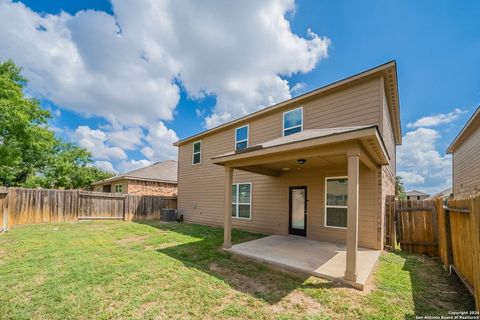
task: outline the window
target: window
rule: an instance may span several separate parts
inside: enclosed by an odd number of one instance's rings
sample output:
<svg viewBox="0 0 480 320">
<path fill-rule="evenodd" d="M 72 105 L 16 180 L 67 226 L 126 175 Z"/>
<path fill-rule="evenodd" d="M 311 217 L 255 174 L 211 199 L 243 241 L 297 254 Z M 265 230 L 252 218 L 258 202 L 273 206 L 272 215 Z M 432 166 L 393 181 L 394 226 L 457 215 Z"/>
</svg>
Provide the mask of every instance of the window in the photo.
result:
<svg viewBox="0 0 480 320">
<path fill-rule="evenodd" d="M 199 164 L 201 161 L 201 141 L 196 141 L 198 142 L 193 143 L 193 151 L 192 160 L 192 164 Z"/>
<path fill-rule="evenodd" d="M 235 130 L 235 150 L 240 150 L 244 149 L 248 147 L 248 143 L 249 127 L 247 124 L 246 126 L 240 127 Z"/>
<path fill-rule="evenodd" d="M 292 110 L 288 111 L 283 114 L 283 136 L 287 136 L 294 133 L 301 132 L 303 129 L 303 108 L 299 108 Z"/>
<path fill-rule="evenodd" d="M 348 185 L 348 181 L 347 177 L 334 177 L 332 178 L 326 178 L 325 186 L 326 190 L 326 201 L 325 224 L 326 227 L 347 228 L 347 203 Z"/>
<path fill-rule="evenodd" d="M 123 188 L 124 187 L 120 184 L 116 184 L 115 187 L 115 192 L 117 193 L 121 193 Z"/>
<path fill-rule="evenodd" d="M 251 219 L 251 183 L 240 183 L 232 185 L 232 217 L 238 218 Z"/>
</svg>

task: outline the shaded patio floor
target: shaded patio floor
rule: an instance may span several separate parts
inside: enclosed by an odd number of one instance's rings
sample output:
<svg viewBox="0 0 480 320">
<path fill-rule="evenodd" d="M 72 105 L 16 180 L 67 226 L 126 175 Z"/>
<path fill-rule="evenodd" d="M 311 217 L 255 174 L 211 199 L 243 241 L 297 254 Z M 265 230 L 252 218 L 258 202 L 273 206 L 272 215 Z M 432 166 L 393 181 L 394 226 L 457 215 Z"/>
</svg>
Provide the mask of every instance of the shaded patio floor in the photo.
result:
<svg viewBox="0 0 480 320">
<path fill-rule="evenodd" d="M 228 251 L 238 255 L 254 259 L 288 269 L 335 281 L 339 281 L 352 286 L 358 289 L 363 290 L 372 271 L 381 253 L 381 250 L 375 250 L 362 248 L 358 248 L 357 265 L 357 280 L 355 283 L 343 279 L 346 263 L 346 249 L 345 245 L 327 242 L 306 239 L 305 237 L 272 235 L 264 238 L 246 242 L 232 246 Z"/>
</svg>

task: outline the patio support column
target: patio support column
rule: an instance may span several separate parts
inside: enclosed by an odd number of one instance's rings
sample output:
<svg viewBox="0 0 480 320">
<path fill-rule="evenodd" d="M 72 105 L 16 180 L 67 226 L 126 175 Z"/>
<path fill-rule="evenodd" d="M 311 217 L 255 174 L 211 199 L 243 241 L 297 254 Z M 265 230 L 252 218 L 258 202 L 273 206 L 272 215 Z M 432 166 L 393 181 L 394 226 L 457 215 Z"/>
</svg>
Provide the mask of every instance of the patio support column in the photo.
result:
<svg viewBox="0 0 480 320">
<path fill-rule="evenodd" d="M 224 239 L 223 248 L 227 249 L 232 247 L 231 241 L 232 215 L 232 192 L 233 172 L 233 168 L 225 166 L 225 188 L 224 211 Z"/>
<path fill-rule="evenodd" d="M 346 268 L 344 278 L 355 283 L 357 279 L 357 261 L 358 239 L 358 226 L 359 182 L 359 159 L 360 153 L 358 149 L 352 149 L 347 151 L 348 163 L 348 179 L 347 222 L 347 238 L 346 242 L 347 246 L 346 251 Z"/>
</svg>

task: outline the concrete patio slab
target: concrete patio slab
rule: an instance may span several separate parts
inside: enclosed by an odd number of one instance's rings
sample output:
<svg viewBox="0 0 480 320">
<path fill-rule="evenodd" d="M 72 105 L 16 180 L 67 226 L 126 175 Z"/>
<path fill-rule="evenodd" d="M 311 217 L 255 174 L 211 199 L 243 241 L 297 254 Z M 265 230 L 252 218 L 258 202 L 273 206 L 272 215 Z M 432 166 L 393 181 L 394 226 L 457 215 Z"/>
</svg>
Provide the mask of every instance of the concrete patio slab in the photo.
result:
<svg viewBox="0 0 480 320">
<path fill-rule="evenodd" d="M 357 282 L 351 282 L 343 279 L 346 265 L 346 246 L 341 244 L 306 239 L 305 237 L 272 235 L 267 237 L 235 245 L 228 251 L 238 255 L 258 260 L 284 268 L 304 273 L 329 280 L 338 281 L 349 285 L 360 290 L 364 290 L 367 281 L 381 253 L 381 250 L 374 250 L 363 248 L 358 248 L 357 264 Z"/>
</svg>

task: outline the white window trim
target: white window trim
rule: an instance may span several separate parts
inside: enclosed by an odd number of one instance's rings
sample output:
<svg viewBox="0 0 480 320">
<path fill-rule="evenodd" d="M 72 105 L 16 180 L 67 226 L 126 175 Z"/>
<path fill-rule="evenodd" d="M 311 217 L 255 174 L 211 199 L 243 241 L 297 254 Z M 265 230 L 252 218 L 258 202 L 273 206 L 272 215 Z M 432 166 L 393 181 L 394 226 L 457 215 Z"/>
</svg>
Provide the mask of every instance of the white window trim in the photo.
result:
<svg viewBox="0 0 480 320">
<path fill-rule="evenodd" d="M 198 140 L 198 141 L 193 142 L 192 147 L 192 165 L 197 165 L 201 164 L 202 160 L 202 144 L 203 146 L 202 140 Z M 194 158 L 195 154 L 200 154 L 200 161 L 198 163 L 194 163 Z M 200 151 L 198 152 L 194 152 L 194 145 L 198 143 L 200 143 Z"/>
<path fill-rule="evenodd" d="M 236 203 L 233 203 L 232 201 L 232 205 L 236 205 L 236 216 L 232 216 L 232 219 L 249 220 L 251 220 L 252 214 L 252 193 L 253 195 L 252 183 L 250 182 L 241 182 L 239 183 L 233 183 L 232 186 L 235 185 L 237 186 L 236 199 Z M 239 212 L 239 206 L 240 204 L 245 205 L 248 203 L 239 203 L 239 185 L 243 185 L 241 184 L 249 184 L 250 186 L 250 193 L 249 202 L 250 216 L 249 218 L 241 217 L 238 216 Z"/>
<path fill-rule="evenodd" d="M 235 143 L 234 148 L 236 152 L 237 148 L 237 145 L 238 143 L 246 141 L 247 143 L 247 149 L 249 145 L 249 126 L 248 124 L 243 126 L 235 128 Z M 247 129 L 247 138 L 242 140 L 238 140 L 237 142 L 237 132 L 240 128 L 241 129 L 246 127 Z"/>
<path fill-rule="evenodd" d="M 325 177 L 324 189 L 324 199 L 325 203 L 324 208 L 324 227 L 326 228 L 330 228 L 344 230 L 348 229 L 345 227 L 331 226 L 327 225 L 327 208 L 347 208 L 347 213 L 348 211 L 348 204 L 347 202 L 347 206 L 343 206 L 327 205 L 327 182 L 328 180 L 341 179 L 347 179 L 348 182 L 348 176 L 333 176 L 329 177 Z M 347 190 L 347 197 L 348 195 L 348 188 Z"/>
<path fill-rule="evenodd" d="M 304 117 L 303 107 L 301 107 L 293 109 L 283 112 L 282 121 L 282 136 L 285 137 L 285 131 L 288 130 L 300 127 L 301 129 L 300 133 L 301 132 L 303 131 Z M 301 111 L 301 124 L 287 128 L 284 127 L 285 123 L 285 115 L 290 112 L 298 110 L 299 108 Z"/>
</svg>

